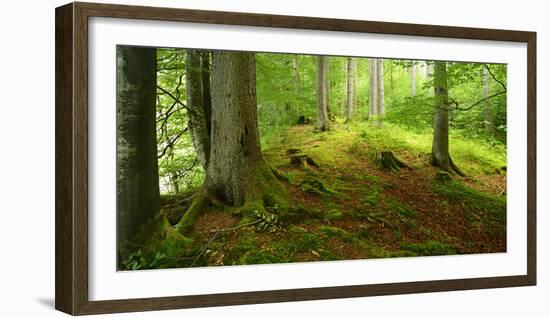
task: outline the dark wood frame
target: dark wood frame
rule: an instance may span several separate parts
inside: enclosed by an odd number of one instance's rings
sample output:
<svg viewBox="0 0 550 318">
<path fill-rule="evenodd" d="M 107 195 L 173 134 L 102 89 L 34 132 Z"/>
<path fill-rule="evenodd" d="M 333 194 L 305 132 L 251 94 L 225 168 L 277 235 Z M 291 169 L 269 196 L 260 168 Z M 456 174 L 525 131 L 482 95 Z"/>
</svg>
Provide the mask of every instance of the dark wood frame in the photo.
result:
<svg viewBox="0 0 550 318">
<path fill-rule="evenodd" d="M 148 7 L 74 2 L 56 9 L 56 57 L 55 118 L 56 140 L 56 205 L 55 234 L 56 238 L 55 301 L 56 309 L 75 315 L 232 305 L 385 295 L 536 285 L 536 33 L 532 32 L 456 27 L 288 16 Z M 200 295 L 99 301 L 88 301 L 88 66 L 88 17 L 105 17 L 270 27 L 387 34 L 521 42 L 527 43 L 527 112 L 527 234 L 527 275 L 363 285 Z"/>
</svg>

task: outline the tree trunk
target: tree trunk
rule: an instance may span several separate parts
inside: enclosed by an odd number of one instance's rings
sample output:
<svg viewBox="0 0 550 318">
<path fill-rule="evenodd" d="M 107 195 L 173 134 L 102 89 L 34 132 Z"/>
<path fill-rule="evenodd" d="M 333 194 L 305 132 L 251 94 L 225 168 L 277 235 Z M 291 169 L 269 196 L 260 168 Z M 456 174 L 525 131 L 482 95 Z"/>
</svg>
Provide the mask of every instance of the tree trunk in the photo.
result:
<svg viewBox="0 0 550 318">
<path fill-rule="evenodd" d="M 140 226 L 154 217 L 159 210 L 160 205 L 156 129 L 156 49 L 118 46 L 117 51 L 117 196 L 117 229 L 118 261 L 127 258 L 128 248 L 125 244 L 133 238 Z"/>
<path fill-rule="evenodd" d="M 354 103 L 354 89 L 353 85 L 354 77 L 354 73 L 353 58 L 347 58 L 347 117 L 346 117 L 348 122 L 352 120 L 353 119 Z"/>
<path fill-rule="evenodd" d="M 377 111 L 378 115 L 384 115 L 385 113 L 384 89 L 384 68 L 383 70 L 384 63 L 384 59 L 378 59 L 377 68 L 377 106 L 378 110 Z"/>
<path fill-rule="evenodd" d="M 411 95 L 413 98 L 416 94 L 416 69 L 414 64 L 412 64 L 410 72 L 411 86 Z"/>
<path fill-rule="evenodd" d="M 327 93 L 327 57 L 323 56 L 318 56 L 317 59 L 317 122 L 316 126 L 318 131 L 325 131 L 329 129 L 329 123 L 327 109 L 327 102 L 328 98 Z"/>
<path fill-rule="evenodd" d="M 189 130 L 197 156 L 200 162 L 205 169 L 208 165 L 210 150 L 210 137 L 208 132 L 205 109 L 203 82 L 203 73 L 200 53 L 196 50 L 188 49 L 186 55 L 185 67 L 187 104 L 189 120 Z"/>
<path fill-rule="evenodd" d="M 490 136 L 494 136 L 496 132 L 494 111 L 490 100 L 486 100 L 483 104 L 484 122 L 484 129 L 486 134 Z M 488 98 L 490 91 L 489 74 L 488 70 L 484 66 L 482 75 L 483 89 L 483 98 Z"/>
<path fill-rule="evenodd" d="M 434 66 L 433 62 L 426 61 L 426 70 L 427 80 L 433 80 Z M 429 95 L 432 97 L 435 91 L 435 90 L 429 90 Z"/>
<path fill-rule="evenodd" d="M 346 68 L 346 64 L 344 61 L 342 64 L 342 73 L 341 96 L 340 115 L 342 117 L 344 117 L 346 112 L 346 99 L 347 93 Z"/>
<path fill-rule="evenodd" d="M 446 62 L 438 62 L 440 61 L 434 63 L 434 81 L 435 103 L 434 130 L 431 158 L 431 164 L 438 167 L 442 170 L 448 172 L 452 172 L 453 170 L 460 175 L 465 175 L 453 162 L 449 153 L 449 113 L 448 90 L 448 83 L 446 66 Z"/>
<path fill-rule="evenodd" d="M 212 108 L 211 91 L 210 84 L 211 80 L 210 67 L 211 60 L 210 57 L 211 53 L 207 51 L 200 51 L 201 57 L 201 64 L 203 92 L 203 100 L 204 106 L 205 120 L 207 128 L 208 136 L 210 136 L 211 132 L 211 116 Z"/>
<path fill-rule="evenodd" d="M 296 93 L 298 95 L 300 95 L 301 91 L 301 84 L 299 70 L 299 64 L 297 56 L 293 57 L 293 65 L 294 77 Z"/>
<path fill-rule="evenodd" d="M 325 76 L 326 94 L 325 94 L 327 118 L 330 120 L 332 118 L 331 111 L 330 107 L 331 107 L 330 99 L 331 93 L 330 69 L 330 61 L 329 57 L 325 57 Z"/>
<path fill-rule="evenodd" d="M 378 65 L 377 59 L 371 58 L 369 60 L 370 75 L 369 78 L 370 81 L 369 86 L 369 94 L 370 108 L 369 115 L 370 117 L 378 115 L 377 100 L 377 63 Z"/>
<path fill-rule="evenodd" d="M 357 99 L 357 89 L 358 69 L 358 61 L 357 59 L 353 59 L 353 101 L 354 109 L 356 108 L 358 104 Z"/>
<path fill-rule="evenodd" d="M 210 158 L 202 191 L 197 193 L 190 207 L 178 223 L 177 227 L 180 232 L 186 232 L 203 211 L 206 204 L 214 199 L 240 208 L 243 215 L 277 205 L 281 211 L 288 208 L 286 191 L 262 157 L 260 146 L 256 93 L 256 82 L 255 55 L 251 53 L 223 51 L 216 51 L 212 55 L 212 128 Z"/>
</svg>

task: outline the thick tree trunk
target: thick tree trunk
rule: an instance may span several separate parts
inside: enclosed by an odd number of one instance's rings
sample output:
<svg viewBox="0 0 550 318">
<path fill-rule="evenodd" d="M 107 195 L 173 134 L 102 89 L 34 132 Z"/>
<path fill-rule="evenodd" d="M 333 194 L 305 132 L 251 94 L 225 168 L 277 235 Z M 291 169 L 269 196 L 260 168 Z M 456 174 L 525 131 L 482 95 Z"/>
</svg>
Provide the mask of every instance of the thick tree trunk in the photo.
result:
<svg viewBox="0 0 550 318">
<path fill-rule="evenodd" d="M 206 171 L 207 175 L 203 186 L 203 190 L 196 195 L 190 207 L 176 226 L 181 233 L 187 231 L 202 212 L 209 201 L 221 201 L 236 207 L 241 207 L 241 211 L 245 216 L 254 211 L 258 211 L 276 205 L 282 210 L 288 209 L 286 190 L 274 174 L 272 169 L 265 162 L 261 154 L 257 111 L 255 57 L 253 53 L 218 51 L 213 53 L 212 60 L 212 127 L 210 160 Z"/>
<path fill-rule="evenodd" d="M 434 62 L 434 80 L 435 102 L 434 131 L 431 158 L 431 164 L 438 167 L 442 170 L 448 172 L 452 172 L 453 170 L 460 175 L 465 175 L 453 162 L 449 153 L 449 113 L 448 90 L 448 83 L 446 66 L 446 62 Z"/>
<path fill-rule="evenodd" d="M 352 120 L 353 120 L 354 102 L 354 65 L 353 58 L 347 58 L 347 115 L 346 117 L 348 122 Z"/>
<path fill-rule="evenodd" d="M 384 115 L 385 113 L 384 87 L 384 59 L 378 59 L 377 68 L 377 107 L 377 111 L 378 115 Z"/>
<path fill-rule="evenodd" d="M 317 119 L 316 126 L 318 131 L 324 131 L 329 130 L 329 123 L 327 109 L 327 102 L 328 98 L 327 93 L 328 88 L 327 85 L 327 57 L 323 56 L 318 56 L 317 59 Z"/>
<path fill-rule="evenodd" d="M 156 131 L 156 49 L 118 46 L 117 51 L 117 216 L 117 231 L 118 257 L 119 261 L 127 257 L 128 247 L 124 244 L 132 239 L 141 225 L 153 218 L 158 211 L 160 205 Z"/>
<path fill-rule="evenodd" d="M 205 169 L 208 165 L 210 150 L 210 138 L 208 131 L 207 117 L 205 111 L 204 93 L 203 86 L 203 73 L 200 53 L 196 50 L 188 49 L 186 55 L 185 67 L 187 104 L 189 120 L 189 129 L 197 156 L 200 162 Z"/>
<path fill-rule="evenodd" d="M 416 94 L 416 68 L 414 64 L 411 67 L 410 73 L 411 85 L 411 95 L 413 98 Z"/>
<path fill-rule="evenodd" d="M 494 136 L 496 132 L 495 121 L 495 116 L 493 108 L 490 100 L 486 100 L 483 104 L 484 122 L 484 129 L 486 134 L 490 136 Z M 482 75 L 483 89 L 483 98 L 488 98 L 490 91 L 489 74 L 488 70 L 484 66 Z"/>
<path fill-rule="evenodd" d="M 369 81 L 370 79 L 369 88 L 369 94 L 370 108 L 369 115 L 370 117 L 378 115 L 377 96 L 377 92 L 378 88 L 377 83 L 377 63 L 378 65 L 377 59 L 371 58 L 369 60 L 369 69 L 370 67 L 369 74 L 370 72 Z"/>
</svg>

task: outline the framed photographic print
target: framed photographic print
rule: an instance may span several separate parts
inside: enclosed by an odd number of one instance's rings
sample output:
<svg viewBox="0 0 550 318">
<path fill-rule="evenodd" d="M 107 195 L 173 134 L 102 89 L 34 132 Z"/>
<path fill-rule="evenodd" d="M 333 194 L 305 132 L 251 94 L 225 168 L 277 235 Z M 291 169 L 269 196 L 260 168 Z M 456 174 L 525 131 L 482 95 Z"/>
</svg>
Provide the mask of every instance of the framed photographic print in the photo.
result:
<svg viewBox="0 0 550 318">
<path fill-rule="evenodd" d="M 536 34 L 532 32 L 162 8 L 74 2 L 56 9 L 56 309 L 75 315 L 474 289 L 536 285 Z"/>
</svg>

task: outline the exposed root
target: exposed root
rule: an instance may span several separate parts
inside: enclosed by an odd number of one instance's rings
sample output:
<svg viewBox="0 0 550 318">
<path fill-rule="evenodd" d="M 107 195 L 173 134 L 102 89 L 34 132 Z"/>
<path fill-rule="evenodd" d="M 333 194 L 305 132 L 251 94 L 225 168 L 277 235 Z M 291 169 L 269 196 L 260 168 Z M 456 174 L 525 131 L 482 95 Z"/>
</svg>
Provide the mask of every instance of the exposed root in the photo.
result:
<svg viewBox="0 0 550 318">
<path fill-rule="evenodd" d="M 462 171 L 456 165 L 453 161 L 451 157 L 449 157 L 449 163 L 454 172 L 456 172 L 459 176 L 466 177 L 466 174 Z"/>
<path fill-rule="evenodd" d="M 198 192 L 195 196 L 189 208 L 185 213 L 177 224 L 176 223 L 175 229 L 180 233 L 187 233 L 191 229 L 198 218 L 204 211 L 206 206 L 211 202 L 204 190 Z"/>
</svg>

